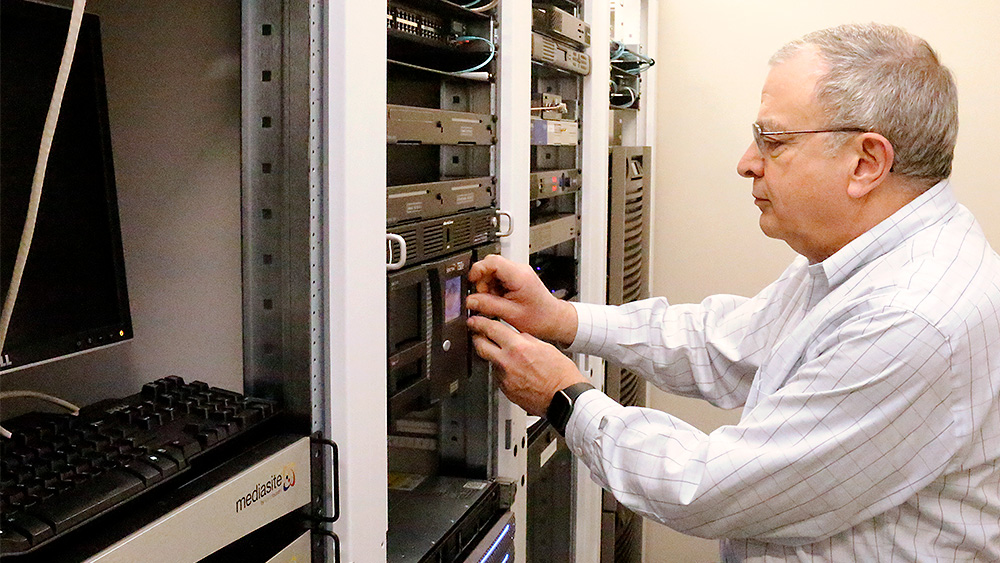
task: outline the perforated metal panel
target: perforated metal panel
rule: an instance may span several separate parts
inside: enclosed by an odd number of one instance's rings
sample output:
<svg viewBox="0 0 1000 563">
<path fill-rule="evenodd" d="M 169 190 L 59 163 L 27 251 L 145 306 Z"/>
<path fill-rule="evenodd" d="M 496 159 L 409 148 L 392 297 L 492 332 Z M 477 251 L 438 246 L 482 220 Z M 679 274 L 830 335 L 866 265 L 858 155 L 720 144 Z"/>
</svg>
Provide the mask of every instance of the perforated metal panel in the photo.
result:
<svg viewBox="0 0 1000 563">
<path fill-rule="evenodd" d="M 616 147 L 610 147 L 609 171 L 608 274 L 608 304 L 622 304 L 648 297 L 649 245 L 649 232 L 650 212 L 649 205 L 650 151 L 649 147 Z"/>
</svg>

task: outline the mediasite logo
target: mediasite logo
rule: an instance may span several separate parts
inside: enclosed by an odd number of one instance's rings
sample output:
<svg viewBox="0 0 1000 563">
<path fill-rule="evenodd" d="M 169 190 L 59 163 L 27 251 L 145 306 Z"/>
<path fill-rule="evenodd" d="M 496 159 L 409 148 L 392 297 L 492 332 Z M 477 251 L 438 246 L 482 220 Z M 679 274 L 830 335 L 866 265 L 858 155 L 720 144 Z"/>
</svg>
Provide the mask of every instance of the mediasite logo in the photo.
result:
<svg viewBox="0 0 1000 563">
<path fill-rule="evenodd" d="M 285 465 L 281 472 L 272 474 L 270 478 L 256 485 L 253 490 L 237 499 L 234 512 L 238 513 L 256 503 L 286 491 L 295 485 L 296 480 L 295 475 L 295 463 L 290 463 Z"/>
</svg>

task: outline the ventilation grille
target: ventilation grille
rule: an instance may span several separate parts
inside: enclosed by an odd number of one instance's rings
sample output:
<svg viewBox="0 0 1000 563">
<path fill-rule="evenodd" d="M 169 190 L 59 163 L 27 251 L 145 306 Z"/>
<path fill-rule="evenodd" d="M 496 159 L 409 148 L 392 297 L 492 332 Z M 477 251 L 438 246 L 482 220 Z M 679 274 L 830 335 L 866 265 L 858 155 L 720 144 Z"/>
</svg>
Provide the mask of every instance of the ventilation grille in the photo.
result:
<svg viewBox="0 0 1000 563">
<path fill-rule="evenodd" d="M 403 237 L 407 244 L 406 266 L 414 265 L 449 253 L 492 241 L 496 239 L 493 224 L 495 210 L 493 207 L 479 210 L 397 226 L 390 228 L 388 232 L 397 234 Z M 393 244 L 392 257 L 393 261 L 398 261 L 399 253 L 397 246 Z"/>
<path fill-rule="evenodd" d="M 465 220 L 457 221 L 452 225 L 450 227 L 450 235 L 449 240 L 456 241 L 462 241 L 471 240 L 472 236 L 472 228 L 471 221 L 467 217 Z"/>
<path fill-rule="evenodd" d="M 443 225 L 438 224 L 425 227 L 423 231 L 423 251 L 424 255 L 434 255 L 445 251 L 445 229 Z"/>
<path fill-rule="evenodd" d="M 620 369 L 620 403 L 625 406 L 643 406 L 644 398 L 643 380 L 638 376 L 632 372 L 626 369 Z"/>
<path fill-rule="evenodd" d="M 641 165 L 649 160 L 649 147 L 612 147 L 609 164 L 608 280 L 607 291 L 608 303 L 618 305 L 645 298 L 648 294 L 648 277 L 649 213 L 647 196 L 649 170 Z"/>
<path fill-rule="evenodd" d="M 395 232 L 405 240 L 407 250 L 406 259 L 407 262 L 414 260 L 418 252 L 417 243 L 418 240 L 417 231 L 414 227 L 406 230 Z M 396 244 L 391 244 L 391 262 L 398 263 L 400 259 L 400 247 Z"/>
<path fill-rule="evenodd" d="M 545 41 L 541 43 L 541 59 L 548 61 L 555 61 L 556 59 L 557 51 L 555 43 L 551 41 Z"/>
<path fill-rule="evenodd" d="M 644 195 L 642 186 L 628 195 L 632 196 L 625 202 L 625 224 L 623 245 L 622 298 L 623 304 L 640 299 L 645 279 L 643 275 L 643 223 Z"/>
<path fill-rule="evenodd" d="M 478 244 L 494 238 L 494 219 L 495 215 L 491 214 L 483 214 L 471 217 L 471 231 L 470 235 L 474 243 Z"/>
</svg>

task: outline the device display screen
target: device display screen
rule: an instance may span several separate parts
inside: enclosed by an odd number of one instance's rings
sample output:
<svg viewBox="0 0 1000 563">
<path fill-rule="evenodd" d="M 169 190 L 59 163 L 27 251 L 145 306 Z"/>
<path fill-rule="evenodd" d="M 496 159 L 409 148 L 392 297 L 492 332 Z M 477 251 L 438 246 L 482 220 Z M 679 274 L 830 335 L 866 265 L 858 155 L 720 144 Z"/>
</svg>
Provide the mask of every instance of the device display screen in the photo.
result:
<svg viewBox="0 0 1000 563">
<path fill-rule="evenodd" d="M 458 318 L 461 314 L 461 301 L 462 279 L 460 275 L 446 280 L 445 285 L 445 322 L 450 322 Z"/>
</svg>

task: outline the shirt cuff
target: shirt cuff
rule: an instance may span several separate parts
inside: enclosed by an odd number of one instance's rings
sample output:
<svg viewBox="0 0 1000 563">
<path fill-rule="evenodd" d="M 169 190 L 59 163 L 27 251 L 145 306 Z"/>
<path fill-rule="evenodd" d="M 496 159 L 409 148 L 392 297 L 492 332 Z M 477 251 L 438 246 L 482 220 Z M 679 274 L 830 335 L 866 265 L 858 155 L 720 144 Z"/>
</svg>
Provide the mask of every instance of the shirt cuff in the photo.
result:
<svg viewBox="0 0 1000 563">
<path fill-rule="evenodd" d="M 624 326 L 625 317 L 618 307 L 605 305 L 571 302 L 576 309 L 578 322 L 577 331 L 573 343 L 565 349 L 570 352 L 597 355 L 607 346 L 613 345 L 616 341 L 614 337 L 620 327 Z"/>
<path fill-rule="evenodd" d="M 569 420 L 567 424 L 565 437 L 568 445 L 572 452 L 586 461 L 589 453 L 587 446 L 596 442 L 604 425 L 603 420 L 614 410 L 624 408 L 618 403 L 599 390 L 593 389 L 583 392 L 576 400 Z"/>
</svg>

